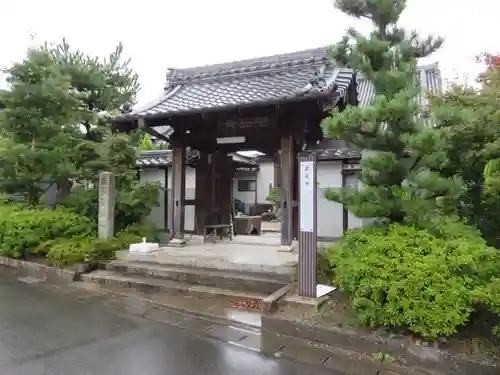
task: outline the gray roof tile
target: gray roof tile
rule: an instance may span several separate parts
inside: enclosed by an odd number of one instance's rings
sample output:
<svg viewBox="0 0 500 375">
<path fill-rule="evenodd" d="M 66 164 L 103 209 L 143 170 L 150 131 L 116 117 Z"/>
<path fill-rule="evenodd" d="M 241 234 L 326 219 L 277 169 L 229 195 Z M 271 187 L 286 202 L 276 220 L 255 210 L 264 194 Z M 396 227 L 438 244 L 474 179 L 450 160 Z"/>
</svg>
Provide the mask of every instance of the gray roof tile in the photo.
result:
<svg viewBox="0 0 500 375">
<path fill-rule="evenodd" d="M 118 119 L 165 116 L 250 105 L 263 104 L 270 102 L 284 102 L 290 100 L 296 100 L 308 95 L 313 96 L 331 93 L 335 88 L 340 96 L 344 94 L 352 79 L 352 70 L 336 68 L 327 57 L 328 47 L 254 59 L 195 68 L 171 70 L 168 77 L 165 92 L 159 99 L 143 107 L 117 117 Z"/>
<path fill-rule="evenodd" d="M 172 161 L 172 151 L 167 149 L 163 150 L 154 150 L 142 151 L 136 161 L 136 165 L 143 168 L 150 167 L 166 167 L 171 165 Z M 246 165 L 250 167 L 258 167 L 258 163 L 256 163 L 253 159 L 249 158 L 236 154 L 231 154 L 234 162 L 241 165 Z M 199 153 L 196 151 L 191 151 L 187 153 L 186 162 L 189 164 L 195 161 L 198 157 Z"/>
<path fill-rule="evenodd" d="M 313 146 L 308 147 L 305 151 L 315 152 L 318 160 L 331 160 L 352 159 L 356 159 L 361 158 L 361 150 L 355 146 L 347 144 L 344 140 L 336 140 L 326 139 Z"/>
<path fill-rule="evenodd" d="M 171 165 L 172 161 L 172 151 L 167 149 L 163 150 L 154 150 L 142 151 L 136 161 L 136 165 L 139 167 L 163 167 Z M 196 158 L 198 153 L 196 151 L 192 151 L 188 153 L 187 152 L 186 161 L 188 164 Z"/>
<path fill-rule="evenodd" d="M 417 101 L 420 103 L 422 111 L 420 118 L 425 126 L 432 126 L 434 122 L 432 115 L 429 111 L 427 95 L 441 95 L 443 91 L 442 76 L 437 62 L 432 64 L 420 66 L 417 73 L 417 78 L 420 82 L 421 88 L 421 94 L 417 97 Z M 368 81 L 361 76 L 358 76 L 356 82 L 357 82 L 358 102 L 358 107 L 366 107 L 371 104 L 375 97 L 375 89 L 372 83 Z"/>
<path fill-rule="evenodd" d="M 437 63 L 432 64 L 421 66 L 418 70 L 418 78 L 420 81 L 423 93 L 418 99 L 422 105 L 427 105 L 425 94 L 429 93 L 435 95 L 441 94 L 443 90 L 441 72 Z M 362 75 L 358 75 L 356 80 L 357 84 L 358 98 L 358 106 L 363 107 L 369 106 L 375 98 L 375 89 L 372 83 L 364 78 Z"/>
</svg>

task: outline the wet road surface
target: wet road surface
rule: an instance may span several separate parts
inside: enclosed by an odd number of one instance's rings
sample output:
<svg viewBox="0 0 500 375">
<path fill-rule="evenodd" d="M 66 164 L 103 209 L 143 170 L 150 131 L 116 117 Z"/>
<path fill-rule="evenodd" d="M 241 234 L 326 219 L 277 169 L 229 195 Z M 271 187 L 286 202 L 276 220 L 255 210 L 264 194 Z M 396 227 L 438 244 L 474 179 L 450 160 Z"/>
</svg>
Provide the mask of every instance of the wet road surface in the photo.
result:
<svg viewBox="0 0 500 375">
<path fill-rule="evenodd" d="M 195 335 L 188 331 L 115 310 L 106 304 L 105 298 L 75 298 L 71 294 L 52 289 L 30 279 L 17 280 L 18 275 L 14 275 L 0 268 L 0 368 L 2 374 L 15 375 L 186 375 L 295 375 L 323 375 L 330 374 L 343 375 L 324 368 L 296 363 L 280 358 L 266 357 L 259 353 Z"/>
</svg>

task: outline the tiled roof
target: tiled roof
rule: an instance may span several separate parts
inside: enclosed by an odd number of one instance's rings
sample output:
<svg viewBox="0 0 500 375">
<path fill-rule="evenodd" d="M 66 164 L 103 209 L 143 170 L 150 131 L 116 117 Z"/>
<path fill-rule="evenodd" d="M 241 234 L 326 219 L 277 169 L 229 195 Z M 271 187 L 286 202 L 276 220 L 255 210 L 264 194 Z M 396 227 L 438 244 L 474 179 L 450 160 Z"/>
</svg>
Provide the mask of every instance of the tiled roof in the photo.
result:
<svg viewBox="0 0 500 375">
<path fill-rule="evenodd" d="M 140 155 L 136 161 L 136 165 L 139 167 L 165 167 L 171 165 L 172 161 L 172 151 L 167 149 L 165 150 L 155 150 L 141 151 Z M 186 157 L 186 162 L 189 164 L 196 158 L 198 154 L 196 151 L 193 151 L 188 153 Z"/>
<path fill-rule="evenodd" d="M 167 149 L 165 150 L 154 150 L 142 151 L 137 159 L 136 164 L 139 167 L 166 167 L 171 165 L 172 161 L 172 151 Z M 258 164 L 253 160 L 240 155 L 235 154 L 231 154 L 233 161 L 239 164 L 258 168 Z M 189 164 L 193 162 L 197 159 L 199 155 L 197 151 L 192 151 L 187 154 L 186 158 L 186 162 Z"/>
<path fill-rule="evenodd" d="M 432 64 L 419 67 L 418 72 L 418 76 L 417 78 L 420 82 L 423 93 L 418 99 L 422 105 L 427 106 L 426 94 L 429 93 L 434 95 L 438 95 L 442 93 L 443 89 L 441 72 L 437 63 Z M 358 74 L 356 82 L 357 83 L 358 99 L 358 106 L 363 107 L 369 106 L 375 98 L 375 89 L 372 83 L 367 80 L 361 75 Z"/>
<path fill-rule="evenodd" d="M 335 68 L 327 56 L 328 47 L 324 47 L 291 53 L 234 62 L 187 69 L 169 70 L 165 92 L 159 99 L 147 105 L 115 118 L 115 120 L 167 116 L 243 106 L 273 103 L 279 103 L 296 100 L 309 96 L 327 95 L 335 89 L 340 95 L 344 94 L 352 79 L 352 70 Z"/>
<path fill-rule="evenodd" d="M 313 146 L 306 148 L 305 152 L 306 151 L 312 151 L 316 152 L 317 158 L 319 160 L 328 160 L 353 159 L 361 158 L 361 150 L 355 146 L 349 145 L 343 140 L 334 140 L 326 139 Z"/>
</svg>

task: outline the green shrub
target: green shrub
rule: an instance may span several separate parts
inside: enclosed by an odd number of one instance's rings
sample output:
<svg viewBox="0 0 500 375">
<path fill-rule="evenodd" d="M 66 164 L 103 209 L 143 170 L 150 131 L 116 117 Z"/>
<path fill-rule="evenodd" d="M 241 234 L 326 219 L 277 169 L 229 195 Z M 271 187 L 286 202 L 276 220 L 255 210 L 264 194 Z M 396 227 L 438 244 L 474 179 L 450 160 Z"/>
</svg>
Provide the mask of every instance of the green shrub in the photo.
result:
<svg viewBox="0 0 500 375">
<path fill-rule="evenodd" d="M 70 239 L 64 239 L 52 240 L 46 244 L 48 249 L 47 258 L 49 260 L 54 264 L 60 266 L 64 266 L 77 263 L 88 262 L 102 261 L 114 258 L 116 250 L 121 250 L 121 243 L 115 238 L 104 240 L 96 238 L 77 237 Z"/>
<path fill-rule="evenodd" d="M 129 191 L 118 190 L 115 208 L 115 231 L 118 232 L 133 224 L 141 223 L 144 218 L 150 214 L 152 207 L 158 205 L 158 184 L 137 184 Z M 75 186 L 72 190 L 70 195 L 64 200 L 63 205 L 74 212 L 87 217 L 97 223 L 98 217 L 98 188 L 87 188 L 83 186 Z"/>
<path fill-rule="evenodd" d="M 42 255 L 46 248 L 42 245 L 47 241 L 59 238 L 71 238 L 76 236 L 81 237 L 94 235 L 96 226 L 94 222 L 83 216 L 74 213 L 66 209 L 60 208 L 55 210 L 20 207 L 16 207 L 2 206 L 0 212 L 4 212 L 8 211 L 8 215 L 2 214 L 0 221 L 0 252 L 2 255 L 16 258 L 38 252 Z"/>
<path fill-rule="evenodd" d="M 124 236 L 129 236 L 137 238 L 142 242 L 143 237 L 148 241 L 153 242 L 158 242 L 159 238 L 158 235 L 158 231 L 153 225 L 146 223 L 135 223 L 128 226 L 116 234 L 117 237 Z M 136 241 L 131 243 L 138 242 Z"/>
<path fill-rule="evenodd" d="M 443 237 L 437 237 L 425 230 L 394 224 L 387 229 L 381 228 L 374 228 L 350 231 L 346 234 L 338 247 L 330 253 L 330 262 L 335 265 L 336 281 L 340 288 L 349 294 L 354 308 L 363 322 L 371 326 L 402 327 L 422 336 L 433 338 L 443 335 L 453 335 L 461 325 L 466 324 L 473 309 L 471 295 L 474 290 L 491 278 L 493 269 L 498 269 L 499 263 L 497 252 L 475 237 L 470 241 L 453 232 L 453 224 L 443 231 Z"/>
<path fill-rule="evenodd" d="M 332 282 L 334 278 L 334 273 L 329 260 L 329 251 L 323 248 L 319 248 L 317 252 L 317 274 L 318 282 L 321 283 L 328 284 Z"/>
<path fill-rule="evenodd" d="M 264 199 L 267 201 L 273 203 L 273 205 L 277 208 L 279 208 L 281 203 L 281 189 L 278 187 L 273 187 L 270 192 L 270 194 Z"/>
<path fill-rule="evenodd" d="M 142 242 L 142 238 L 146 237 L 149 240 L 155 240 L 156 231 L 148 225 L 134 224 L 117 233 L 115 237 L 105 240 L 94 237 L 84 237 L 62 238 L 52 240 L 44 242 L 39 246 L 53 264 L 60 266 L 70 265 L 76 263 L 105 261 L 114 258 L 116 250 L 127 250 L 130 244 L 135 243 Z"/>
<path fill-rule="evenodd" d="M 473 301 L 479 304 L 487 306 L 490 311 L 495 314 L 500 318 L 500 277 L 492 277 L 489 283 L 483 286 L 478 287 L 473 293 Z M 493 326 L 493 333 L 496 337 L 500 338 L 500 325 Z"/>
</svg>

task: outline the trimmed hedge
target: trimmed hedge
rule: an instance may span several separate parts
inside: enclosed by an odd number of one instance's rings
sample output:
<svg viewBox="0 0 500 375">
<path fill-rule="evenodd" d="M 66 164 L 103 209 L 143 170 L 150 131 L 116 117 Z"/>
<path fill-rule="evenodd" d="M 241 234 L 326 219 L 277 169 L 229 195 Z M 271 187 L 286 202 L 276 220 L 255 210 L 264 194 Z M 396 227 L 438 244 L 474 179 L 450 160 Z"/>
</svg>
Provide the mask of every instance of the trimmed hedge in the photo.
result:
<svg viewBox="0 0 500 375">
<path fill-rule="evenodd" d="M 457 332 L 458 328 L 466 324 L 475 306 L 473 297 L 476 291 L 488 284 L 499 268 L 500 262 L 497 250 L 487 246 L 480 236 L 459 222 L 440 230 L 441 236 L 434 235 L 428 231 L 408 226 L 394 224 L 387 228 L 375 228 L 355 230 L 346 233 L 339 246 L 330 250 L 330 262 L 335 272 L 337 285 L 350 296 L 354 308 L 357 312 L 361 321 L 373 327 L 405 328 L 419 335 L 430 338 L 451 335 Z M 462 229 L 467 235 L 463 237 L 459 236 Z"/>
</svg>

